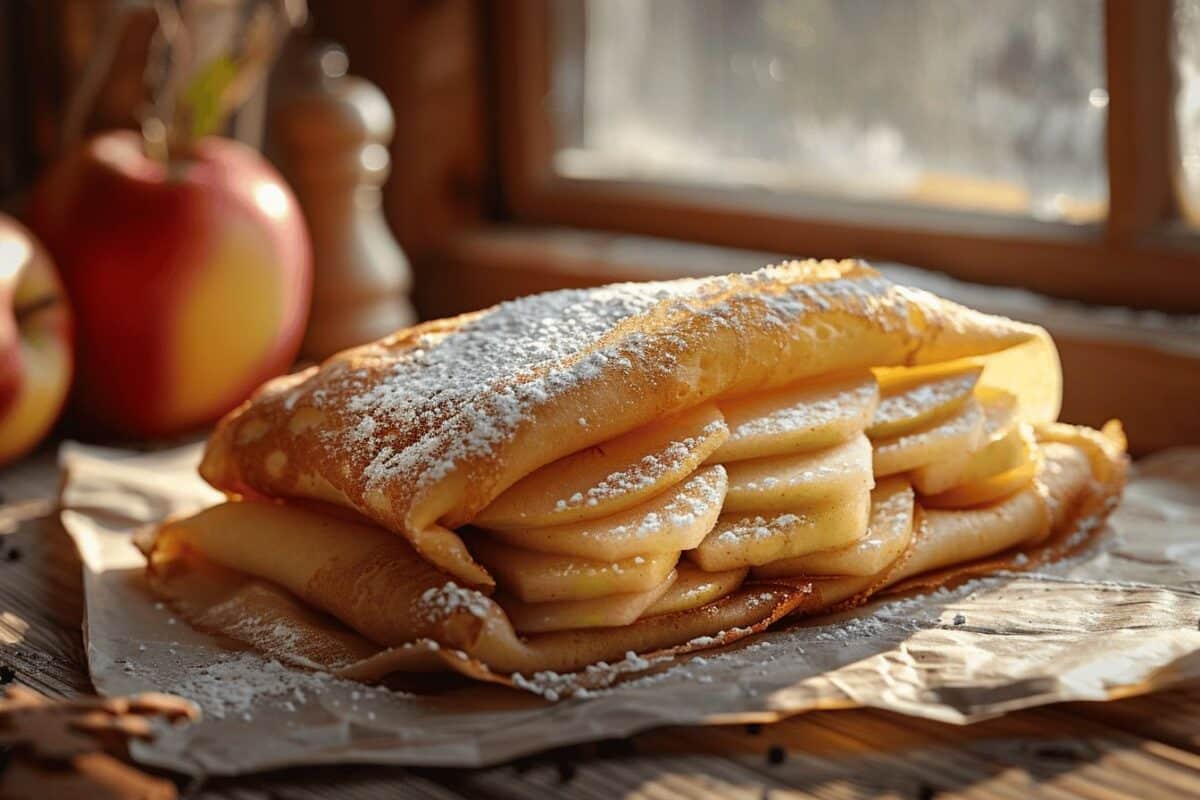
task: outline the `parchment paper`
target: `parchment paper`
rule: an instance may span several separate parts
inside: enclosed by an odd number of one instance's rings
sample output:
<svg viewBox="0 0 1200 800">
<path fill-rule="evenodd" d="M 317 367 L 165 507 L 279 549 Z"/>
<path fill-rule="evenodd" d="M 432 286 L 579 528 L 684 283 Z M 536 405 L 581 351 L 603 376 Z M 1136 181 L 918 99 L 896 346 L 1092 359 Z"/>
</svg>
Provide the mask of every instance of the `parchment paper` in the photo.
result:
<svg viewBox="0 0 1200 800">
<path fill-rule="evenodd" d="M 111 695 L 162 689 L 195 699 L 207 713 L 203 720 L 134 747 L 136 760 L 195 774 L 238 774 L 292 765 L 345 762 L 477 767 L 570 743 L 620 736 L 661 725 L 768 721 L 810 709 L 869 706 L 950 722 L 965 723 L 1024 707 L 1069 700 L 1101 700 L 1139 693 L 1200 676 L 1200 449 L 1168 451 L 1140 463 L 1110 526 L 1084 555 L 1038 572 L 989 576 L 949 591 L 881 600 L 851 614 L 801 622 L 675 664 L 662 664 L 613 688 L 555 703 L 518 691 L 489 686 L 463 686 L 419 696 L 339 680 L 272 662 L 191 629 L 150 596 L 141 582 L 142 558 L 129 541 L 130 531 L 170 513 L 196 508 L 220 499 L 195 476 L 198 446 L 145 455 L 67 444 L 59 457 L 66 472 L 62 519 L 82 555 L 86 601 L 85 638 L 92 677 L 99 692 Z"/>
</svg>

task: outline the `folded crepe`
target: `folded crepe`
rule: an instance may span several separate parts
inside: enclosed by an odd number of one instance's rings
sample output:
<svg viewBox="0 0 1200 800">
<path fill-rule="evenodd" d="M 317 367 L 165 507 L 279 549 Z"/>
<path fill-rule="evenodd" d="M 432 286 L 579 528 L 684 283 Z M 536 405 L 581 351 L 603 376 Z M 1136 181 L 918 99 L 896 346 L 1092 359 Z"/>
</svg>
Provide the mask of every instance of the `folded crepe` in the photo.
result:
<svg viewBox="0 0 1200 800">
<path fill-rule="evenodd" d="M 646 657 L 713 647 L 762 630 L 784 617 L 852 606 L 878 592 L 937 586 L 966 575 L 1035 563 L 1081 546 L 1119 496 L 1125 476 L 1125 444 L 1118 423 L 1099 431 L 1058 424 L 1062 377 L 1054 344 L 1043 329 L 971 310 L 922 291 L 895 285 L 860 261 L 791 262 L 749 274 L 552 292 L 413 327 L 270 383 L 219 423 L 207 446 L 200 474 L 229 497 L 226 503 L 156 526 L 145 541 L 151 585 L 195 625 L 232 636 L 276 656 L 369 680 L 393 672 L 453 669 L 482 679 L 522 682 L 521 675 L 596 669 L 598 662 L 646 663 Z"/>
</svg>

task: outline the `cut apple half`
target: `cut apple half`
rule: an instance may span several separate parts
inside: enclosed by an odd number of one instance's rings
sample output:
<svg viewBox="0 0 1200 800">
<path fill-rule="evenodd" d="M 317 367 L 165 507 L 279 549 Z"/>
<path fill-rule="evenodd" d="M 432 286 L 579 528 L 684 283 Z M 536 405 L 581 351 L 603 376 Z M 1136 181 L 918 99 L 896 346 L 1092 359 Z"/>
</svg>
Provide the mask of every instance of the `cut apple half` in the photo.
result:
<svg viewBox="0 0 1200 800">
<path fill-rule="evenodd" d="M 746 577 L 748 570 L 744 568 L 715 572 L 707 572 L 692 564 L 682 560 L 676 568 L 677 578 L 665 593 L 642 613 L 642 617 L 647 617 L 687 610 L 700 607 L 723 597 L 738 588 Z"/>
<path fill-rule="evenodd" d="M 728 482 L 724 508 L 725 513 L 787 511 L 821 502 L 835 496 L 845 496 L 871 489 L 874 484 L 872 449 L 870 441 L 860 433 L 846 442 L 812 453 L 768 457 L 727 464 Z"/>
<path fill-rule="evenodd" d="M 867 432 L 873 440 L 888 439 L 926 427 L 931 423 L 944 419 L 960 409 L 970 398 L 983 370 L 982 365 L 971 363 L 956 363 L 913 369 L 896 368 L 877 371 L 877 378 L 880 382 L 881 398 Z"/>
<path fill-rule="evenodd" d="M 671 418 L 638 429 L 609 441 L 570 455 L 537 470 L 519 481 L 499 496 L 472 521 L 477 526 L 495 530 L 560 525 L 604 517 L 631 508 L 680 482 L 710 456 L 727 438 L 729 433 L 720 411 L 710 403 Z"/>
<path fill-rule="evenodd" d="M 808 576 L 867 576 L 879 573 L 903 553 L 913 535 L 914 495 L 909 483 L 901 478 L 890 478 L 880 482 L 871 495 L 872 502 L 867 534 L 859 540 L 847 546 L 813 553 L 809 555 L 772 562 L 754 568 L 755 577 L 771 578 L 803 575 Z"/>
<path fill-rule="evenodd" d="M 526 603 L 589 599 L 636 592 L 646 592 L 660 585 L 674 569 L 679 557 L 678 552 L 641 555 L 615 562 L 597 561 L 536 552 L 491 541 L 484 535 L 472 537 L 468 546 L 474 556 L 492 572 L 500 586 Z"/>
<path fill-rule="evenodd" d="M 933 423 L 926 428 L 874 443 L 874 474 L 878 477 L 904 472 L 944 460 L 953 460 L 963 452 L 974 452 L 982 444 L 984 433 L 983 416 L 979 403 L 973 398 L 968 398 L 967 402 L 950 417 Z"/>
<path fill-rule="evenodd" d="M 872 416 L 880 397 L 874 375 L 867 371 L 816 382 L 806 382 L 759 394 L 721 401 L 720 406 L 731 435 L 709 458 L 710 462 L 726 463 L 767 456 L 805 452 L 825 448 L 844 441 L 865 428 Z"/>
<path fill-rule="evenodd" d="M 1011 393 L 980 386 L 975 395 L 983 410 L 983 444 L 975 451 L 963 450 L 949 458 L 926 465 L 910 472 L 910 479 L 917 490 L 924 495 L 937 494 L 963 483 L 981 479 L 1015 467 L 1028 458 L 1028 449 L 1022 450 L 1022 439 L 1018 429 L 1017 400 Z"/>
<path fill-rule="evenodd" d="M 673 571 L 661 584 L 645 592 L 635 592 L 588 599 L 529 603 L 508 595 L 500 595 L 495 599 L 505 612 L 517 632 L 525 634 L 588 628 L 626 626 L 646 615 L 647 611 L 670 591 L 676 582 L 676 576 Z"/>
<path fill-rule="evenodd" d="M 791 512 L 769 515 L 722 514 L 715 527 L 696 549 L 687 551 L 687 556 L 706 571 L 714 572 L 748 566 L 755 566 L 846 545 L 861 538 L 866 532 L 870 510 L 870 492 L 864 490 Z"/>
<path fill-rule="evenodd" d="M 725 467 L 717 465 L 701 469 L 681 483 L 637 506 L 601 519 L 541 528 L 520 528 L 490 531 L 488 535 L 513 546 L 535 551 L 609 562 L 622 560 L 641 554 L 660 552 L 677 552 L 697 546 L 714 526 L 721 511 L 727 484 Z"/>
</svg>

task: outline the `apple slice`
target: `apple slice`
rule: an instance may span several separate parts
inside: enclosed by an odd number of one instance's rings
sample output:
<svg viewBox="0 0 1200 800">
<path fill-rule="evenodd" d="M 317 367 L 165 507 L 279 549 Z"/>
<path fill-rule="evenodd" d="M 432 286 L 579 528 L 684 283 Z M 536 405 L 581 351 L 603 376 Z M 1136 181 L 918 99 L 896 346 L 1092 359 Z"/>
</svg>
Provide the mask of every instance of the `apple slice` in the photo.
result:
<svg viewBox="0 0 1200 800">
<path fill-rule="evenodd" d="M 677 576 L 676 580 L 664 594 L 644 611 L 641 616 L 646 617 L 676 612 L 700 607 L 720 598 L 739 588 L 749 570 L 742 568 L 718 572 L 707 572 L 690 563 L 681 561 L 676 570 Z"/>
<path fill-rule="evenodd" d="M 946 418 L 962 407 L 971 396 L 983 369 L 982 365 L 971 363 L 956 363 L 913 369 L 882 369 L 877 372 L 882 397 L 867 432 L 873 440 L 888 439 L 928 426 L 932 422 Z"/>
<path fill-rule="evenodd" d="M 861 431 L 869 423 L 879 398 L 878 386 L 872 373 L 854 374 L 816 382 L 808 381 L 768 392 L 722 401 L 719 405 L 730 431 L 730 436 L 709 458 L 710 462 L 725 463 L 766 456 L 810 451 L 832 446 Z"/>
<path fill-rule="evenodd" d="M 683 482 L 637 506 L 601 519 L 541 528 L 519 528 L 491 531 L 488 535 L 513 546 L 536 551 L 608 562 L 617 561 L 648 553 L 678 552 L 698 545 L 712 528 L 721 512 L 727 484 L 725 468 L 719 464 L 699 470 Z"/>
<path fill-rule="evenodd" d="M 552 526 L 600 518 L 628 509 L 660 493 L 688 476 L 725 441 L 729 433 L 719 410 L 710 403 L 570 455 L 537 470 L 519 481 L 500 495 L 472 521 L 476 526 L 494 530 Z"/>
<path fill-rule="evenodd" d="M 922 507 L 934 509 L 958 509 L 984 505 L 1008 496 L 1029 484 L 1038 472 L 1039 462 L 1032 436 L 1026 426 L 1018 426 L 1011 435 L 996 443 L 1006 448 L 1005 457 L 1010 458 L 1013 465 L 997 473 L 980 477 L 969 477 L 966 482 L 938 494 L 921 497 Z"/>
<path fill-rule="evenodd" d="M 844 443 L 812 453 L 768 457 L 736 462 L 726 465 L 729 481 L 724 508 L 724 512 L 750 512 L 789 511 L 823 501 L 834 496 L 843 496 L 871 489 L 874 484 L 871 443 L 864 435 L 860 433 Z"/>
<path fill-rule="evenodd" d="M 792 512 L 767 516 L 749 516 L 742 514 L 723 514 L 715 527 L 696 549 L 687 551 L 687 556 L 707 571 L 714 572 L 748 566 L 756 566 L 778 560 L 843 546 L 860 539 L 866 532 L 870 510 L 870 492 L 864 490 L 845 496 L 831 498 L 825 502 Z"/>
<path fill-rule="evenodd" d="M 955 458 L 962 452 L 972 452 L 978 449 L 984 437 L 983 415 L 979 403 L 973 398 L 968 398 L 967 402 L 953 415 L 926 428 L 874 443 L 874 474 L 878 477 L 904 472 L 937 462 Z"/>
<path fill-rule="evenodd" d="M 910 473 L 910 479 L 917 490 L 924 495 L 937 494 L 960 484 L 992 475 L 1017 466 L 1025 458 L 1016 458 L 1015 448 L 1020 442 L 1017 413 L 1018 404 L 1015 396 L 1002 390 L 981 387 L 975 392 L 984 416 L 984 442 L 977 451 L 964 450 L 949 458 L 920 467 Z"/>
<path fill-rule="evenodd" d="M 677 581 L 673 571 L 660 585 L 644 592 L 635 592 L 581 600 L 567 600 L 537 603 L 528 603 L 508 595 L 500 595 L 496 599 L 507 615 L 516 631 L 525 634 L 588 628 L 623 626 L 631 624 L 642 616 L 668 593 Z"/>
<path fill-rule="evenodd" d="M 673 570 L 678 560 L 678 552 L 641 555 L 615 562 L 596 561 L 543 553 L 513 547 L 492 541 L 485 534 L 471 538 L 467 547 L 495 576 L 499 584 L 519 599 L 528 603 L 587 599 L 634 592 L 647 592 L 661 584 Z"/>
<path fill-rule="evenodd" d="M 755 577 L 771 578 L 801 575 L 810 576 L 868 576 L 880 572 L 903 553 L 912 536 L 914 511 L 914 494 L 909 484 L 903 478 L 890 478 L 880 482 L 871 495 L 872 503 L 867 535 L 847 546 L 765 564 L 754 568 Z"/>
</svg>

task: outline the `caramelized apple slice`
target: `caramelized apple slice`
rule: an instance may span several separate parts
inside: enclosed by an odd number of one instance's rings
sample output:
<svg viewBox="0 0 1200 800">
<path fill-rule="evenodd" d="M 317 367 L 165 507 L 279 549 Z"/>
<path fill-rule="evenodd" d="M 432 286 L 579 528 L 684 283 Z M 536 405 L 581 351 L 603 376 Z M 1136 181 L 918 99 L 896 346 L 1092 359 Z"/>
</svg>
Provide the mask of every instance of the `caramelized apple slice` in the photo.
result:
<svg viewBox="0 0 1200 800">
<path fill-rule="evenodd" d="M 543 528 L 518 528 L 492 531 L 488 535 L 517 547 L 543 552 L 608 562 L 630 558 L 636 555 L 657 552 L 677 552 L 695 547 L 713 527 L 721 511 L 727 483 L 725 470 L 720 464 L 699 470 L 686 480 L 642 504 L 601 519 Z"/>
<path fill-rule="evenodd" d="M 874 440 L 892 438 L 927 426 L 931 423 L 945 418 L 962 407 L 971 396 L 983 370 L 982 365 L 971 363 L 956 363 L 919 368 L 898 368 L 878 370 L 876 374 L 880 384 L 881 398 L 867 433 Z"/>
<path fill-rule="evenodd" d="M 706 572 L 692 564 L 681 561 L 676 570 L 677 576 L 675 581 L 665 593 L 642 613 L 643 617 L 655 616 L 699 607 L 725 596 L 740 586 L 748 572 L 746 568 L 735 569 L 718 572 Z"/>
<path fill-rule="evenodd" d="M 924 495 L 938 494 L 962 483 L 984 478 L 1015 467 L 1027 459 L 1028 453 L 1021 450 L 1021 435 L 1018 430 L 1017 403 L 1016 397 L 1005 391 L 981 387 L 975 393 L 983 411 L 984 436 L 982 446 L 973 452 L 965 450 L 949 458 L 920 467 L 910 473 L 910 479 L 917 490 Z"/>
<path fill-rule="evenodd" d="M 687 552 L 687 556 L 707 571 L 714 572 L 748 566 L 755 566 L 846 545 L 861 538 L 866 532 L 870 509 L 870 493 L 864 490 L 791 512 L 766 516 L 735 514 L 723 514 L 715 527 L 697 548 Z"/>
<path fill-rule="evenodd" d="M 809 576 L 869 576 L 880 572 L 903 553 L 912 536 L 914 511 L 914 494 L 908 483 L 900 478 L 890 478 L 880 482 L 871 495 L 872 504 L 867 534 L 861 539 L 847 546 L 813 553 L 809 555 L 773 562 L 754 568 L 754 576 L 766 578 L 802 575 Z"/>
<path fill-rule="evenodd" d="M 469 549 L 494 575 L 501 586 L 521 600 L 530 603 L 587 599 L 636 592 L 646 592 L 660 585 L 673 570 L 678 560 L 678 552 L 641 555 L 615 562 L 596 561 L 535 552 L 491 541 L 483 534 L 470 539 Z"/>
<path fill-rule="evenodd" d="M 501 494 L 472 521 L 477 526 L 494 530 L 551 526 L 605 517 L 639 504 L 679 482 L 692 472 L 727 439 L 729 432 L 717 407 L 710 403 L 563 458 L 528 475 Z"/>
<path fill-rule="evenodd" d="M 724 401 L 719 404 L 731 434 L 710 458 L 711 462 L 725 463 L 758 457 L 810 451 L 832 446 L 863 430 L 870 420 L 880 396 L 874 375 L 868 372 L 838 377 L 817 382 L 810 381 L 792 385 L 768 392 Z"/>
<path fill-rule="evenodd" d="M 678 581 L 673 571 L 660 585 L 648 591 L 628 593 L 590 599 L 527 603 L 511 596 L 503 595 L 496 598 L 517 631 L 525 634 L 574 629 L 622 626 L 632 624 L 665 596 Z"/>
<path fill-rule="evenodd" d="M 874 442 L 874 473 L 878 477 L 900 473 L 943 460 L 954 458 L 963 451 L 972 452 L 978 449 L 984 437 L 983 415 L 978 402 L 973 398 L 969 398 L 962 408 L 946 419 L 933 423 L 929 427 L 893 438 Z"/>
<path fill-rule="evenodd" d="M 869 491 L 874 484 L 871 443 L 861 432 L 845 443 L 812 453 L 769 457 L 736 462 L 726 465 L 729 481 L 724 508 L 724 512 L 750 512 L 787 511 L 823 501 L 832 496 L 844 496 L 863 491 Z"/>
<path fill-rule="evenodd" d="M 1016 465 L 995 474 L 969 478 L 968 481 L 939 494 L 921 497 L 921 505 L 926 508 L 937 509 L 962 509 L 987 504 L 1010 495 L 1030 483 L 1037 473 L 1039 467 L 1032 438 L 1026 427 L 1022 426 L 1014 430 L 1014 436 L 1005 439 L 1013 438 L 1016 442 L 1013 451 L 1013 459 Z"/>
</svg>

